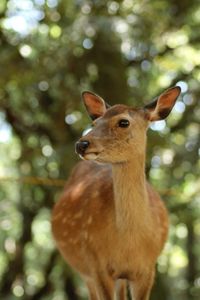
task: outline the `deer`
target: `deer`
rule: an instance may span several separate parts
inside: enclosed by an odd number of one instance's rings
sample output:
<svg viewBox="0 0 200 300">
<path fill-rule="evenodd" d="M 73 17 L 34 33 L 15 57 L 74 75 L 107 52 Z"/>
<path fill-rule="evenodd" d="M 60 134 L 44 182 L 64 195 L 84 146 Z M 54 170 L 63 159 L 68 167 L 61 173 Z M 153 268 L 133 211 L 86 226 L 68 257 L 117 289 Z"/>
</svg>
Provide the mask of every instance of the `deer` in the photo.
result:
<svg viewBox="0 0 200 300">
<path fill-rule="evenodd" d="M 147 130 L 151 122 L 165 119 L 171 111 L 181 91 L 180 87 L 176 86 L 167 90 L 148 104 L 138 108 L 132 107 L 122 104 L 110 106 L 98 95 L 88 91 L 82 93 L 83 101 L 87 111 L 92 120 L 92 129 L 80 138 L 75 145 L 75 150 L 82 160 L 75 166 L 60 198 L 53 208 L 52 219 L 52 232 L 58 248 L 65 261 L 80 274 L 87 286 L 90 300 L 109 300 L 118 299 L 123 300 L 127 299 L 127 292 L 128 286 L 132 299 L 138 300 L 148 300 L 154 283 L 156 262 L 167 240 L 169 223 L 167 210 L 159 195 L 147 181 L 145 173 L 145 166 Z"/>
</svg>

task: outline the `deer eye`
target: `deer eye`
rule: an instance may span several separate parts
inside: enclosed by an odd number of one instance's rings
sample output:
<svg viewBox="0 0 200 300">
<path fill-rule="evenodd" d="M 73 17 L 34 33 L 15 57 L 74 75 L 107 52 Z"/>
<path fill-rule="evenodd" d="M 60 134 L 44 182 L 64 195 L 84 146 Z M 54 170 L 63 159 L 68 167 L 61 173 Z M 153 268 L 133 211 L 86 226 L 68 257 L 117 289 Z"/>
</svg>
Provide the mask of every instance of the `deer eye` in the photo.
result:
<svg viewBox="0 0 200 300">
<path fill-rule="evenodd" d="M 129 120 L 125 119 L 121 119 L 120 121 L 119 119 L 118 126 L 123 128 L 127 128 L 130 124 Z"/>
</svg>

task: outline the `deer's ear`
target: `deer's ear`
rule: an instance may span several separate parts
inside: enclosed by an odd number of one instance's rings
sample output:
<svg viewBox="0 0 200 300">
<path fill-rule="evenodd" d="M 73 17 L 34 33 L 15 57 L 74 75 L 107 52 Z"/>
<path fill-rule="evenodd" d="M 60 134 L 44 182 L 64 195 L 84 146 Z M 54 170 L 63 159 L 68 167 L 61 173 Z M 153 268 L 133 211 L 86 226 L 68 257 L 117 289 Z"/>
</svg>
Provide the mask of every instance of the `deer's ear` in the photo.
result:
<svg viewBox="0 0 200 300">
<path fill-rule="evenodd" d="M 83 101 L 88 113 L 92 120 L 94 120 L 99 117 L 103 115 L 106 111 L 109 106 L 105 102 L 101 97 L 91 92 L 87 91 L 86 91 L 82 93 L 82 95 Z"/>
<path fill-rule="evenodd" d="M 146 114 L 147 117 L 149 121 L 153 121 L 165 119 L 168 116 L 172 109 L 181 91 L 180 87 L 176 86 L 167 90 L 158 97 L 152 102 L 148 104 L 144 107 Z"/>
</svg>

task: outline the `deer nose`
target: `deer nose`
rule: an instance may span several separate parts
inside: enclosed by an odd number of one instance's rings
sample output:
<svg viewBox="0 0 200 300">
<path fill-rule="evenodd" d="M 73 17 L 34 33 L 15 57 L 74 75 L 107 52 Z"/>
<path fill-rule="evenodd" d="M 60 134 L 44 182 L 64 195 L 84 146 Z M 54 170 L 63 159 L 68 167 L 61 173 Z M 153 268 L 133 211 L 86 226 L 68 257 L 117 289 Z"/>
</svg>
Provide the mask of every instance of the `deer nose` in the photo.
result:
<svg viewBox="0 0 200 300">
<path fill-rule="evenodd" d="M 88 143 L 90 142 L 85 140 L 83 141 L 78 141 L 75 146 L 76 153 L 83 155 L 85 151 L 88 147 L 90 143 Z"/>
</svg>

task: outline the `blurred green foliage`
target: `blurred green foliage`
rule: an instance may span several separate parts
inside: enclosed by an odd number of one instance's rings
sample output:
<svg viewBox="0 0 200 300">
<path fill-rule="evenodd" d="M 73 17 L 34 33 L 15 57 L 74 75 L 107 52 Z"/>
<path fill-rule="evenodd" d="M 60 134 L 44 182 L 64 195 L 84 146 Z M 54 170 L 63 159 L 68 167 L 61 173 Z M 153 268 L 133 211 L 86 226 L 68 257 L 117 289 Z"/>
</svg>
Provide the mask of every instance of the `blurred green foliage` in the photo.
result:
<svg viewBox="0 0 200 300">
<path fill-rule="evenodd" d="M 169 238 L 164 251 L 158 260 L 158 271 L 152 299 L 173 300 L 200 300 L 200 164 L 200 59 L 200 3 L 196 0 L 184 0 L 180 1 L 168 0 L 125 0 L 121 1 L 87 0 L 0 0 L 0 193 L 0 298 L 6 300 L 62 300 L 87 299 L 87 292 L 79 277 L 65 264 L 56 250 L 52 239 L 50 222 L 53 203 L 57 200 L 62 188 L 55 185 L 50 186 L 43 183 L 16 181 L 15 178 L 32 177 L 40 177 L 54 179 L 66 179 L 72 167 L 78 159 L 74 153 L 74 143 L 90 122 L 80 100 L 81 91 L 88 89 L 100 94 L 111 104 L 120 102 L 135 106 L 145 104 L 165 89 L 176 84 L 182 87 L 182 94 L 167 122 L 163 121 L 153 124 L 148 132 L 149 138 L 147 153 L 147 173 L 150 180 L 162 196 L 170 212 L 171 220 L 171 228 Z"/>
</svg>

